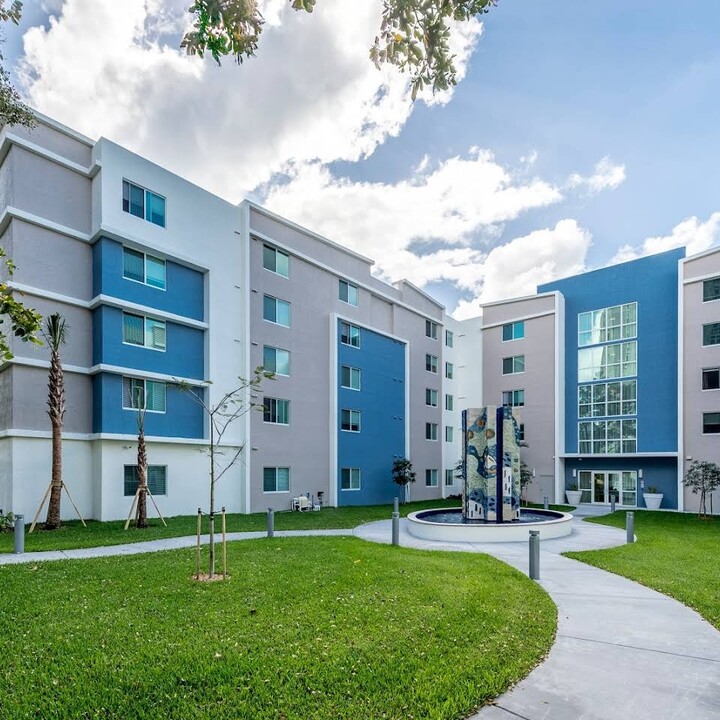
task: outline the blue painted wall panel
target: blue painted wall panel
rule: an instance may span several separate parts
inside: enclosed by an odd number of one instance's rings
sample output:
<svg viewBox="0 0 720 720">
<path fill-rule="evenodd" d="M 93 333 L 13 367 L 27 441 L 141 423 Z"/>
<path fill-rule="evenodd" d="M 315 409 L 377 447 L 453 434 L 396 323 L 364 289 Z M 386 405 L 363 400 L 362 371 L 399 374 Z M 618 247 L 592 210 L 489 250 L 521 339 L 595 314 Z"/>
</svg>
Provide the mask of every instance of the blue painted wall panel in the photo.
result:
<svg viewBox="0 0 720 720">
<path fill-rule="evenodd" d="M 565 297 L 565 388 L 566 453 L 578 453 L 578 313 L 633 302 L 638 302 L 638 383 L 637 452 L 671 452 L 677 450 L 677 426 L 678 420 L 677 397 L 678 370 L 677 361 L 678 326 L 678 261 L 686 255 L 682 248 L 538 286 L 538 293 L 559 290 Z"/>
<path fill-rule="evenodd" d="M 93 286 L 95 295 L 102 294 L 198 320 L 204 320 L 204 274 L 171 261 L 166 260 L 166 289 L 164 290 L 123 278 L 123 249 L 120 243 L 103 237 L 93 246 Z"/>
<path fill-rule="evenodd" d="M 204 435 L 204 420 L 202 409 L 185 393 L 179 390 L 176 386 L 168 385 L 166 397 L 166 413 L 147 412 L 145 416 L 145 434 L 151 436 L 190 438 L 202 439 Z M 137 420 L 138 415 L 137 411 L 122 409 L 122 376 L 108 373 L 101 373 L 93 377 L 93 432 L 136 435 L 138 431 Z"/>
<path fill-rule="evenodd" d="M 166 326 L 166 352 L 123 343 L 123 312 L 119 309 L 107 306 L 100 306 L 93 311 L 93 364 L 101 363 L 182 377 L 203 380 L 204 376 L 204 331 L 170 322 Z"/>
<path fill-rule="evenodd" d="M 406 389 L 405 366 L 406 344 L 361 327 L 361 348 L 354 348 L 339 343 L 340 332 L 338 327 L 338 423 L 340 423 L 342 408 L 361 410 L 361 433 L 343 432 L 338 425 L 338 501 L 340 505 L 389 504 L 398 493 L 398 488 L 392 482 L 392 464 L 395 459 L 405 455 L 405 395 Z M 360 392 L 340 387 L 342 365 L 346 365 L 361 369 L 362 386 Z M 344 466 L 361 468 L 361 489 L 357 491 L 341 490 L 341 470 Z"/>
</svg>

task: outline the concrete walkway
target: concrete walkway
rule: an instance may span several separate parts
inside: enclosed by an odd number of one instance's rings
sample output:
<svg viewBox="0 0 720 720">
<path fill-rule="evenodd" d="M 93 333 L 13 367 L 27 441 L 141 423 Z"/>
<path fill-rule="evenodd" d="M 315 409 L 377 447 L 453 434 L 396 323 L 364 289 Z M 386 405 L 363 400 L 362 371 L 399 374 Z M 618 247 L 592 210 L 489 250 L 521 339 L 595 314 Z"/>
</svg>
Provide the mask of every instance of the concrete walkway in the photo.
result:
<svg viewBox="0 0 720 720">
<path fill-rule="evenodd" d="M 576 519 L 571 536 L 541 543 L 540 582 L 559 608 L 558 636 L 546 660 L 514 688 L 473 717 L 479 720 L 720 720 L 720 633 L 695 612 L 676 601 L 636 583 L 558 554 L 565 551 L 611 547 L 625 543 L 625 531 Z M 407 533 L 407 520 L 401 520 L 401 546 L 486 553 L 528 573 L 528 546 L 524 543 L 480 544 L 453 543 L 439 544 L 415 539 Z M 389 542 L 391 530 L 389 520 L 357 527 L 355 535 L 376 542 Z"/>
<path fill-rule="evenodd" d="M 720 633 L 696 613 L 680 603 L 636 583 L 559 555 L 564 551 L 611 547 L 625 543 L 625 531 L 574 520 L 572 536 L 541 543 L 541 583 L 559 608 L 558 636 L 546 660 L 494 705 L 483 708 L 472 720 L 720 720 Z M 96 558 L 192 547 L 197 540 L 192 536 L 113 546 L 73 550 L 0 555 L 0 565 L 66 559 Z M 442 544 L 418 540 L 407 534 L 407 520 L 401 520 L 401 544 L 406 547 L 488 553 L 527 574 L 528 550 L 526 543 L 481 544 L 451 543 Z M 318 535 L 353 535 L 372 542 L 390 542 L 390 521 L 380 521 L 349 530 L 276 531 L 276 537 Z M 265 532 L 229 533 L 228 540 L 264 538 Z"/>
</svg>

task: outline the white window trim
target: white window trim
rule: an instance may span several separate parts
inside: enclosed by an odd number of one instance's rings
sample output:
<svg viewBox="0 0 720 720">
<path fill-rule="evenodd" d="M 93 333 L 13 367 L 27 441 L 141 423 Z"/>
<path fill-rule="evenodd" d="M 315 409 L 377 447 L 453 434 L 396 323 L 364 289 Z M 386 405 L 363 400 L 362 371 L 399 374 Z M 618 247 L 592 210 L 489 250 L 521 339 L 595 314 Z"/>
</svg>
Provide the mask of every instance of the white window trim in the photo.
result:
<svg viewBox="0 0 720 720">
<path fill-rule="evenodd" d="M 279 350 L 288 353 L 288 364 L 290 364 L 290 359 L 291 351 L 282 348 L 278 348 L 274 346 L 263 345 L 263 363 L 264 361 L 264 352 L 265 348 L 268 348 L 277 351 Z M 290 377 L 290 373 L 284 373 L 276 371 L 271 371 L 275 376 L 284 377 Z"/>
<path fill-rule="evenodd" d="M 158 492 L 153 493 L 153 496 L 162 497 L 168 497 L 168 464 L 161 464 L 151 463 L 153 464 L 148 464 L 147 469 L 148 470 L 152 467 L 163 467 L 165 470 L 165 494 L 156 493 Z M 123 473 L 127 467 L 133 467 L 137 468 L 137 462 L 135 463 L 129 463 L 123 465 Z M 124 486 L 123 488 L 123 497 L 134 497 L 131 495 L 124 495 Z M 149 488 L 149 479 L 146 477 L 146 481 Z M 124 475 L 123 477 L 123 487 L 124 485 Z"/>
<path fill-rule="evenodd" d="M 265 467 L 263 467 L 263 494 L 266 495 L 274 494 L 272 495 L 289 494 L 290 492 L 290 483 L 291 469 L 292 468 L 288 467 L 288 490 L 278 490 L 266 491 L 264 488 L 264 473 Z M 277 487 L 277 471 L 279 468 L 279 466 L 267 466 L 268 468 L 272 467 L 275 471 L 275 483 Z"/>
<path fill-rule="evenodd" d="M 144 342 L 143 345 L 129 342 L 124 339 L 124 319 L 123 319 L 122 330 L 123 339 L 122 340 L 122 344 L 132 347 L 145 349 L 158 352 L 165 353 L 167 350 L 167 329 L 168 321 L 163 319 L 158 319 L 145 315 L 141 315 L 137 313 L 131 313 L 122 311 L 123 318 L 125 315 L 132 315 L 143 318 L 143 338 Z M 155 348 L 146 344 L 147 329 L 145 323 L 149 320 L 156 322 L 161 322 L 165 325 L 166 337 L 166 341 L 165 348 Z"/>
<path fill-rule="evenodd" d="M 143 412 L 147 413 L 164 415 L 167 414 L 167 389 L 168 385 L 167 381 L 149 379 L 123 375 L 121 385 L 121 404 L 123 410 L 140 413 L 141 408 L 130 407 L 124 406 L 124 396 L 123 387 L 124 379 L 127 378 L 131 380 L 139 380 L 143 381 L 143 396 L 146 402 L 147 398 L 147 391 L 146 387 L 148 381 L 157 383 L 161 383 L 165 385 L 165 402 L 166 410 L 162 411 L 156 410 L 151 410 L 146 408 L 142 408 Z"/>
<path fill-rule="evenodd" d="M 280 422 L 269 420 L 265 420 L 264 416 L 265 414 L 265 406 L 263 401 L 263 423 L 276 426 L 288 427 L 291 425 L 288 418 L 288 422 Z M 287 403 L 288 410 L 287 414 L 289 419 L 289 407 L 290 400 L 283 398 L 268 397 L 262 399 L 265 400 L 265 399 L 279 401 Z"/>
<path fill-rule="evenodd" d="M 128 211 L 122 211 L 134 218 L 148 222 L 162 229 L 167 229 L 168 219 L 168 213 L 167 211 L 168 201 L 167 197 L 161 194 L 125 177 L 123 177 L 121 183 L 121 210 L 122 208 L 122 183 L 126 182 L 130 185 L 142 189 L 144 193 L 143 204 L 143 217 L 141 218 Z M 148 219 L 147 214 L 147 207 L 148 209 L 146 193 L 149 192 L 158 197 L 162 198 L 165 204 L 164 221 L 164 225 L 159 225 Z"/>
<path fill-rule="evenodd" d="M 704 287 L 705 283 L 715 280 L 720 280 L 720 276 L 715 276 L 702 279 L 702 294 L 704 297 Z M 720 297 L 714 298 L 710 300 L 705 300 L 703 296 L 702 304 L 716 302 L 720 301 Z"/>
<path fill-rule="evenodd" d="M 358 492 L 362 490 L 362 472 L 361 468 L 341 468 L 340 481 L 340 492 Z M 358 476 L 359 484 L 357 488 L 350 487 L 348 488 L 342 488 L 342 470 L 358 470 Z M 352 482 L 352 472 L 350 475 L 350 479 Z"/>
<path fill-rule="evenodd" d="M 508 325 L 514 326 L 521 323 L 523 324 L 523 336 L 515 338 L 515 337 L 506 340 L 501 336 L 501 343 L 508 343 L 517 341 L 525 339 L 525 320 L 518 320 L 516 321 L 512 321 L 508 323 L 503 323 L 501 326 L 501 335 L 504 334 L 504 327 Z"/>
<path fill-rule="evenodd" d="M 701 379 L 700 377 L 701 392 L 717 392 L 720 388 L 720 387 L 716 388 L 703 388 L 702 385 L 703 377 L 703 373 L 710 371 L 717 370 L 720 374 L 720 365 L 719 367 L 701 368 Z"/>
<path fill-rule="evenodd" d="M 150 288 L 164 292 L 167 292 L 167 259 L 141 251 L 131 247 L 122 245 L 123 253 L 126 249 L 143 255 L 143 267 L 145 280 L 141 281 L 126 277 L 124 274 L 124 265 L 123 268 L 122 278 L 127 281 L 142 285 Z M 147 257 L 149 256 L 165 263 L 165 287 L 160 287 L 147 283 Z"/>
<path fill-rule="evenodd" d="M 350 390 L 356 392 L 360 392 L 362 388 L 362 376 L 361 369 L 353 366 L 345 365 L 341 365 L 340 380 L 340 387 L 343 389 Z M 352 380 L 352 371 L 355 370 L 358 372 L 359 383 L 359 387 L 356 388 L 349 385 L 344 385 L 342 378 L 342 368 L 347 368 L 351 370 L 350 376 Z"/>
<path fill-rule="evenodd" d="M 342 278 L 339 278 L 339 289 L 343 283 L 347 286 L 348 292 L 347 291 L 348 300 L 344 300 L 338 295 L 338 300 L 348 306 L 355 307 L 359 307 L 359 287 L 353 283 L 350 282 Z M 355 303 L 350 302 L 350 288 L 354 288 L 357 302 Z"/>
<path fill-rule="evenodd" d="M 281 302 L 287 304 L 289 309 L 291 304 L 289 301 L 283 300 L 272 295 L 264 294 L 263 297 L 263 321 L 281 327 L 290 328 L 290 310 L 288 313 L 289 320 L 287 325 L 276 321 L 270 320 L 264 317 L 264 301 L 265 297 L 273 299 L 276 303 Z M 276 318 L 277 316 L 277 304 L 275 310 Z"/>
<path fill-rule="evenodd" d="M 341 408 L 340 415 L 340 431 L 359 434 L 362 428 L 362 423 L 361 412 L 360 410 L 345 408 Z M 348 429 L 344 429 L 342 426 L 342 414 L 343 410 L 347 411 L 351 413 L 356 412 L 358 413 L 358 430 Z M 352 414 L 350 417 L 350 423 L 352 426 Z"/>
<path fill-rule="evenodd" d="M 352 344 L 352 342 L 344 342 L 342 338 L 342 326 L 339 333 L 340 344 L 342 345 L 356 349 L 361 349 L 361 330 L 360 326 L 351 323 L 344 320 L 340 320 L 340 324 L 346 324 L 350 329 L 354 328 L 358 330 L 358 336 L 357 334 L 358 344 L 356 345 Z M 350 334 L 348 339 L 352 339 L 352 335 Z"/>
<path fill-rule="evenodd" d="M 285 279 L 290 279 L 290 254 L 273 246 L 268 243 L 263 243 L 263 262 L 262 266 L 264 270 L 276 275 Z M 283 275 L 283 274 L 265 267 L 264 262 L 264 248 L 266 247 L 273 250 L 277 253 L 280 253 L 288 258 L 288 275 Z"/>
</svg>

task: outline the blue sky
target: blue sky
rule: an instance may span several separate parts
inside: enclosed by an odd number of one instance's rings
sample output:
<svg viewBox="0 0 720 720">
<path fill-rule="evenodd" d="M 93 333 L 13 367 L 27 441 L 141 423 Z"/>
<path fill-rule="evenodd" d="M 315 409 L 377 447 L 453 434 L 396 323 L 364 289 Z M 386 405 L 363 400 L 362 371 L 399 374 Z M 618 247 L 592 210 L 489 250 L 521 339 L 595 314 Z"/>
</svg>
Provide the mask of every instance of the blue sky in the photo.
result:
<svg viewBox="0 0 720 720">
<path fill-rule="evenodd" d="M 364 35 L 375 31 L 377 15 L 352 20 L 349 0 L 318 0 L 318 13 L 300 19 L 279 0 L 264 0 L 269 24 L 257 59 L 238 67 L 190 61 L 175 50 L 188 0 L 51 0 L 29 0 L 21 29 L 8 28 L 5 53 L 9 66 L 24 61 L 23 86 L 31 102 L 45 112 L 93 136 L 106 135 L 232 200 L 251 196 L 329 237 L 376 258 L 380 276 L 393 281 L 401 271 L 452 306 L 460 299 L 476 304 L 503 295 L 532 291 L 534 283 L 687 242 L 697 251 L 715 242 L 720 231 L 720 170 L 717 163 L 720 71 L 720 3 L 711 0 L 606 2 L 503 0 L 483 20 L 484 27 L 471 55 L 461 63 L 466 75 L 444 104 L 408 103 L 403 82 L 389 76 L 380 102 L 375 97 L 382 79 L 368 64 Z M 247 143 L 244 152 L 228 158 L 220 144 L 209 169 L 207 155 L 194 157 L 167 140 L 169 117 L 181 115 L 182 132 L 199 143 Z M 32 25 L 47 24 L 47 7 L 60 19 L 51 33 L 36 33 L 29 53 L 23 52 L 22 36 Z M 140 75 L 151 88 L 160 76 L 173 93 L 126 91 Z M 135 8 L 135 30 L 119 29 L 118 5 Z M 591 180 L 602 160 L 621 175 L 593 185 Z M 127 92 L 128 123 L 113 118 L 112 105 Z M 208 105 L 221 115 L 220 130 L 205 137 Z M 500 214 L 491 210 L 517 190 L 527 197 Z M 516 271 L 517 260 L 538 250 L 532 266 Z M 445 230 L 447 218 L 461 218 L 458 228 Z M 122 80 L 127 56 L 134 74 Z M 72 37 L 82 37 L 82 50 L 72 49 Z M 478 211 L 468 187 L 477 186 Z M 488 154 L 479 160 L 473 147 Z M 502 171 L 503 179 L 485 182 Z M 104 70 L 86 69 L 95 62 Z"/>
</svg>

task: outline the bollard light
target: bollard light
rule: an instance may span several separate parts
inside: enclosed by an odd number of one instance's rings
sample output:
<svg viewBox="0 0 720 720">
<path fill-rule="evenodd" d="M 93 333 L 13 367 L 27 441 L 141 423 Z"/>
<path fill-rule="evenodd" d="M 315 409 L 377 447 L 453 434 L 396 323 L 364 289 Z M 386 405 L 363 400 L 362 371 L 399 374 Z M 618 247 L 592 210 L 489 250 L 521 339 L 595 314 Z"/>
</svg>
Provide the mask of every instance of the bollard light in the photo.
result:
<svg viewBox="0 0 720 720">
<path fill-rule="evenodd" d="M 392 515 L 392 544 L 398 547 L 399 543 L 399 500 L 396 496 L 394 499 L 394 507 Z"/>
<path fill-rule="evenodd" d="M 25 538 L 25 533 L 24 514 L 16 514 L 14 522 L 14 554 L 24 554 Z"/>
<path fill-rule="evenodd" d="M 529 575 L 530 579 L 539 580 L 540 576 L 540 570 L 539 566 L 540 560 L 539 552 L 540 548 L 540 538 L 538 530 L 529 530 Z"/>
<path fill-rule="evenodd" d="M 267 538 L 274 538 L 274 511 L 272 508 L 268 508 L 267 515 Z"/>
<path fill-rule="evenodd" d="M 635 543 L 634 522 L 634 512 L 626 512 L 626 537 L 627 543 Z"/>
</svg>

